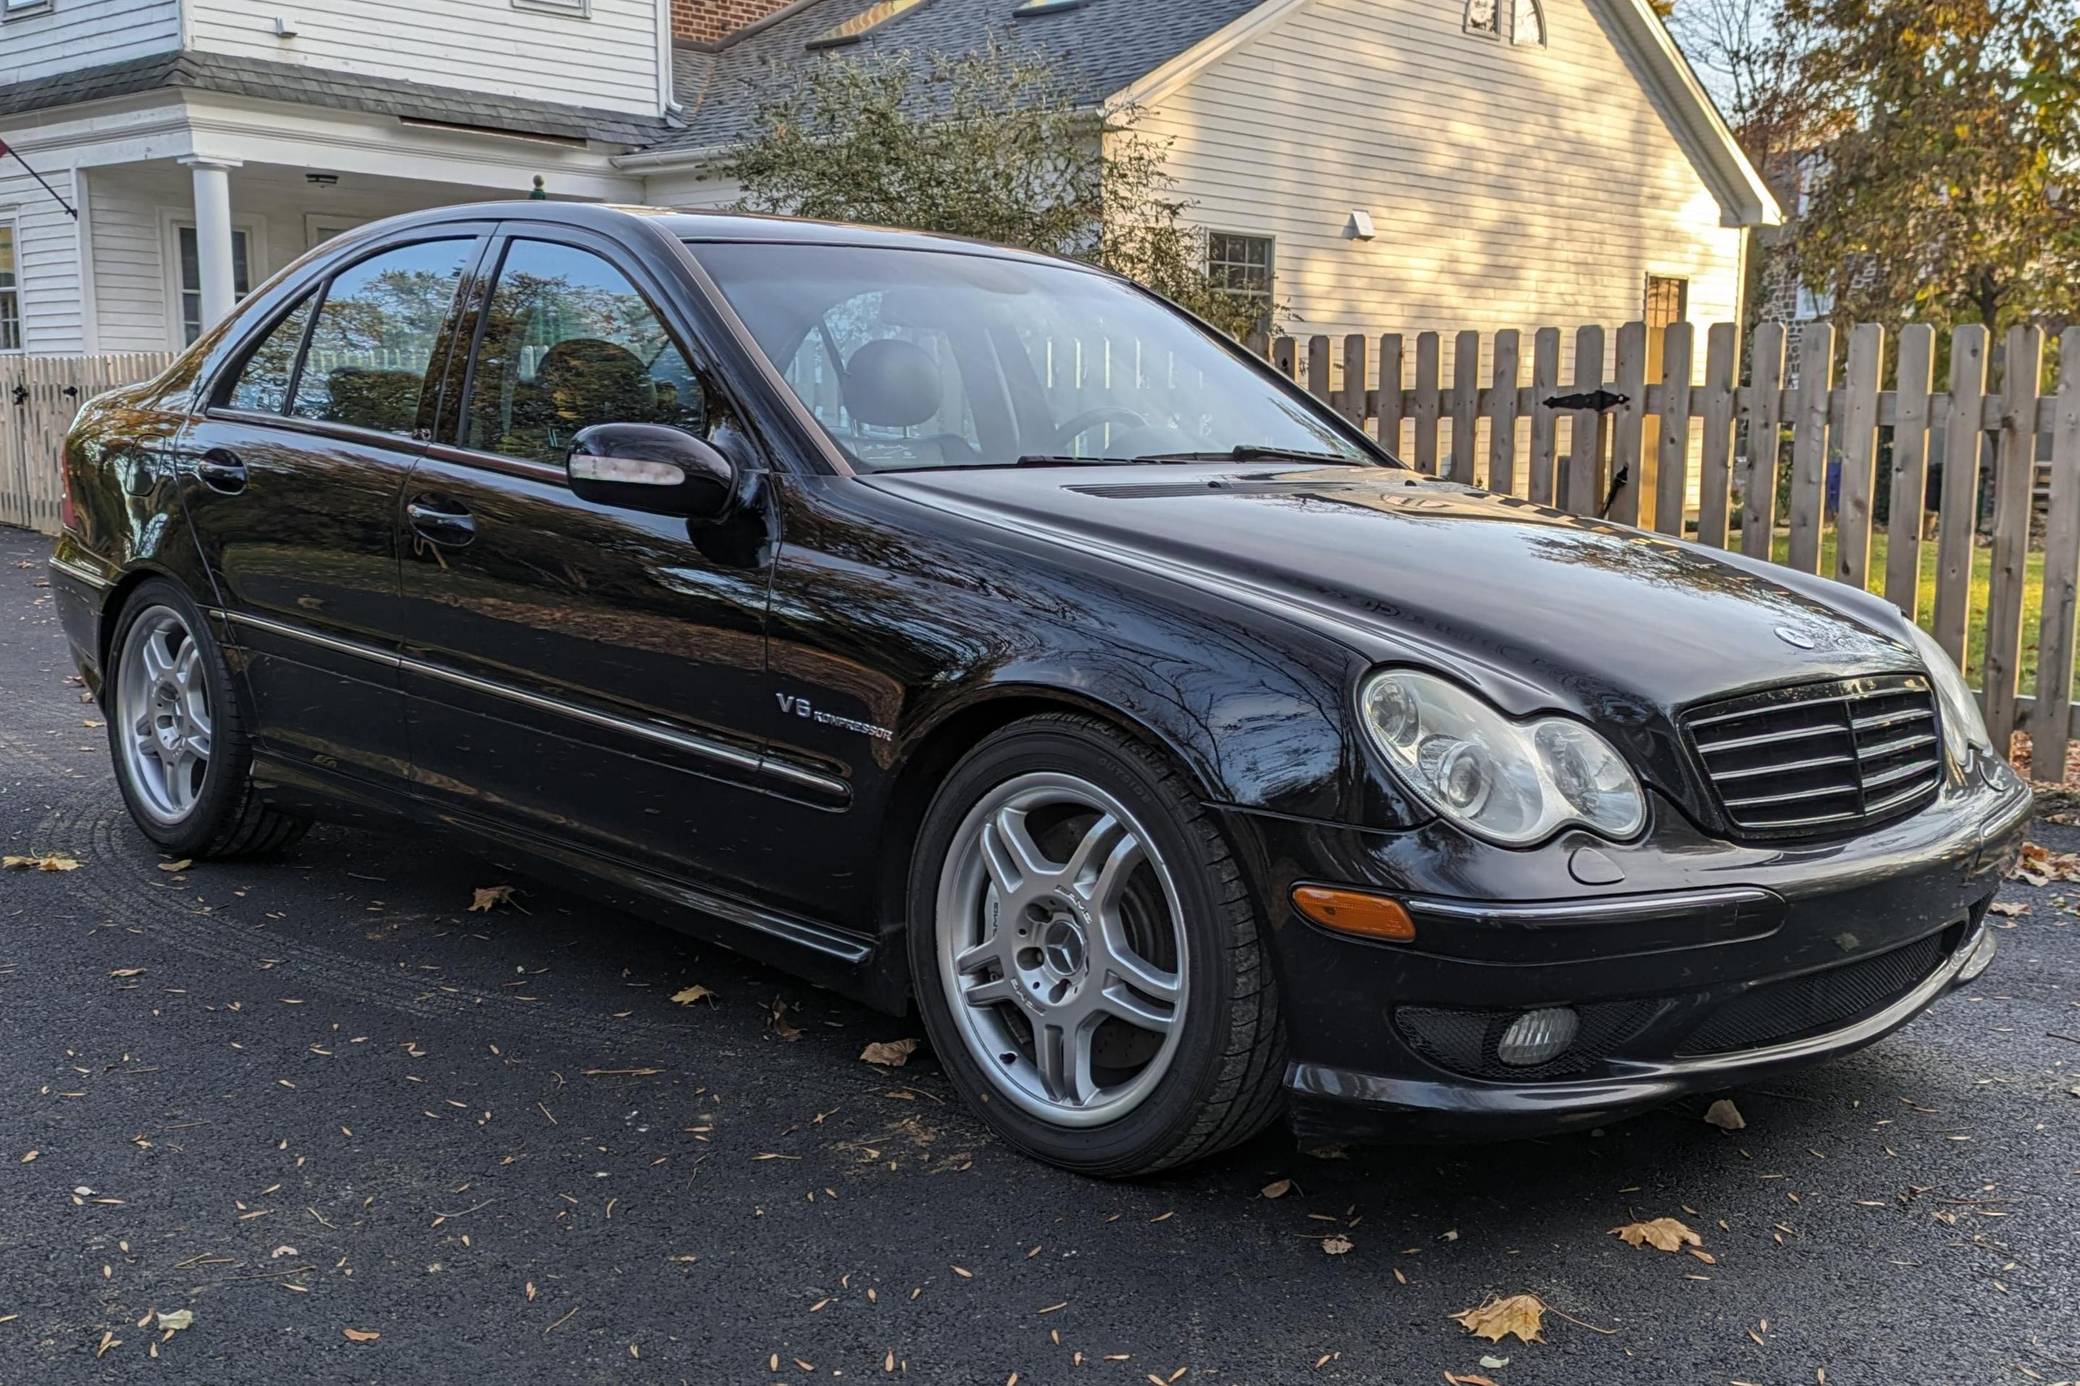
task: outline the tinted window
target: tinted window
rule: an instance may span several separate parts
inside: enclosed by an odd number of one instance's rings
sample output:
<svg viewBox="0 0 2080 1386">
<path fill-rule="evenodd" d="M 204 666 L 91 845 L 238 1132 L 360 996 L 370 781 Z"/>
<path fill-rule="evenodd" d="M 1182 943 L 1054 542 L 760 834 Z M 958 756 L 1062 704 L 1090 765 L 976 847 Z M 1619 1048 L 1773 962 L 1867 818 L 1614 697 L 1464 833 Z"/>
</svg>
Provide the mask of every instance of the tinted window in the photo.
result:
<svg viewBox="0 0 2080 1386">
<path fill-rule="evenodd" d="M 561 463 L 577 430 L 603 422 L 642 422 L 674 425 L 699 434 L 707 428 L 701 387 L 655 313 L 626 277 L 598 254 L 551 242 L 514 240 L 507 251 L 489 305 L 470 388 L 463 443 L 469 447 L 532 460 Z"/>
<path fill-rule="evenodd" d="M 439 335 L 475 241 L 464 238 L 416 243 L 387 251 L 342 270 L 330 283 L 315 322 L 291 413 L 302 417 L 409 435 L 417 425 L 420 402 Z"/>
<path fill-rule="evenodd" d="M 273 328 L 249 356 L 225 402 L 233 408 L 263 412 L 280 412 L 285 406 L 292 381 L 295 362 L 315 304 L 315 294 L 307 297 Z"/>
</svg>

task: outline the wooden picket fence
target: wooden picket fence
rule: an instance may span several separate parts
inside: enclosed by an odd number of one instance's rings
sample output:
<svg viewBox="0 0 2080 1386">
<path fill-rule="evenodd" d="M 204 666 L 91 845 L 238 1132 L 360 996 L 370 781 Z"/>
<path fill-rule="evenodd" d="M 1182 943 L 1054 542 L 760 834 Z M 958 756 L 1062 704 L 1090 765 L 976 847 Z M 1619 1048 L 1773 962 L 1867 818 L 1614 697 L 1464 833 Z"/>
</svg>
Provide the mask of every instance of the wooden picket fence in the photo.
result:
<svg viewBox="0 0 2080 1386">
<path fill-rule="evenodd" d="M 60 459 L 63 440 L 82 403 L 105 390 L 151 378 L 171 363 L 171 352 L 86 355 L 0 355 L 0 522 L 55 535 L 59 531 L 62 490 Z"/>
<path fill-rule="evenodd" d="M 1745 373 L 1735 324 L 1708 327 L 1701 377 L 1694 369 L 1695 330 L 1688 322 L 1664 329 L 1659 379 L 1647 379 L 1648 326 L 1634 321 L 1617 329 L 1610 359 L 1603 326 L 1576 328 L 1571 375 L 1563 381 L 1561 329 L 1536 329 L 1526 383 L 1519 331 L 1455 333 L 1450 381 L 1440 380 L 1440 334 L 1414 335 L 1412 382 L 1404 335 L 1254 339 L 1254 349 L 1420 469 L 1584 515 L 1596 515 L 1768 559 L 1777 525 L 1788 525 L 1788 566 L 1818 574 L 1827 530 L 1835 531 L 1834 579 L 1879 590 L 1912 618 L 1921 616 L 1922 504 L 1932 449 L 1943 458 L 1931 626 L 1937 641 L 1977 682 L 1996 745 L 2029 730 L 2040 777 L 2060 779 L 2073 724 L 2076 597 L 2080 597 L 2080 327 L 2059 338 L 2060 382 L 2046 388 L 2042 329 L 2019 325 L 2004 335 L 1998 388 L 1989 393 L 1990 333 L 1980 325 L 1956 328 L 1949 341 L 1948 389 L 1935 389 L 1936 333 L 1926 324 L 1903 328 L 1890 354 L 1883 326 L 1860 324 L 1848 333 L 1845 374 L 1837 382 L 1835 332 L 1825 321 L 1799 324 L 1799 379 L 1786 386 L 1786 324 L 1761 324 L 1753 334 Z M 1985 657 L 1979 670 L 1966 667 L 1982 445 L 1990 455 L 1994 503 Z M 2034 697 L 2019 687 L 2027 573 L 2042 454 L 2049 453 L 2048 507 L 2040 534 L 2045 558 Z M 1897 504 L 1888 532 L 1883 574 L 1871 573 L 1873 513 L 1881 457 Z M 1788 514 L 1777 516 L 1779 467 L 1789 466 Z M 1602 409 L 1565 406 L 1601 391 L 1616 397 Z M 1838 504 L 1827 506 L 1830 468 L 1839 468 Z"/>
</svg>

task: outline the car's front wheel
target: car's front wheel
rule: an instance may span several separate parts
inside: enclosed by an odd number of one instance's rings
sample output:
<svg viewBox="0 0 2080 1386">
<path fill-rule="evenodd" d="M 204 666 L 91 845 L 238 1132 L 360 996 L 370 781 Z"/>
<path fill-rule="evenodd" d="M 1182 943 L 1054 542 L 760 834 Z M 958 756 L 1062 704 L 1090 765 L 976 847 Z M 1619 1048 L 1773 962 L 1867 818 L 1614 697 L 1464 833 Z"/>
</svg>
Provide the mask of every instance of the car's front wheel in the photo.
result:
<svg viewBox="0 0 2080 1386">
<path fill-rule="evenodd" d="M 105 689 L 108 734 L 119 787 L 135 822 L 158 845 L 181 857 L 233 856 L 277 850 L 301 836 L 306 823 L 267 807 L 255 793 L 249 779 L 250 747 L 231 672 L 193 601 L 175 584 L 156 577 L 137 586 L 118 613 Z"/>
<path fill-rule="evenodd" d="M 1254 1134 L 1276 1113 L 1283 1048 L 1276 993 L 1255 907 L 1226 842 L 1182 775 L 1161 754 L 1094 719 L 1064 713 L 1026 719 L 988 738 L 956 766 L 938 792 L 921 828 L 911 875 L 911 965 L 916 994 L 931 1040 L 963 1095 L 1006 1139 L 1039 1158 L 1083 1172 L 1114 1177 L 1145 1173 L 1216 1151 Z"/>
</svg>

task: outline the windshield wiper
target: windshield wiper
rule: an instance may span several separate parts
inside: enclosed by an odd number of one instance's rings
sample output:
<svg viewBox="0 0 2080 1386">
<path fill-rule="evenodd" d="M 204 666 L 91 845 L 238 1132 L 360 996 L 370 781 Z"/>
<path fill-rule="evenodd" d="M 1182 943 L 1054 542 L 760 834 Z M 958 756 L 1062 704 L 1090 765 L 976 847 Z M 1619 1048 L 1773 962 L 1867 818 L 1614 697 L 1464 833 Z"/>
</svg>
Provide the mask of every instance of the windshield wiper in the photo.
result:
<svg viewBox="0 0 2080 1386">
<path fill-rule="evenodd" d="M 1137 462 L 1179 462 L 1285 460 L 1342 464 L 1349 464 L 1358 460 L 1348 455 L 1256 444 L 1243 444 L 1225 451 L 1206 451 L 1145 454 L 1132 459 Z"/>
<path fill-rule="evenodd" d="M 1011 465 L 1018 467 L 1034 467 L 1088 465 L 1127 465 L 1149 459 L 1113 457 L 1032 454 L 1020 456 Z"/>
</svg>

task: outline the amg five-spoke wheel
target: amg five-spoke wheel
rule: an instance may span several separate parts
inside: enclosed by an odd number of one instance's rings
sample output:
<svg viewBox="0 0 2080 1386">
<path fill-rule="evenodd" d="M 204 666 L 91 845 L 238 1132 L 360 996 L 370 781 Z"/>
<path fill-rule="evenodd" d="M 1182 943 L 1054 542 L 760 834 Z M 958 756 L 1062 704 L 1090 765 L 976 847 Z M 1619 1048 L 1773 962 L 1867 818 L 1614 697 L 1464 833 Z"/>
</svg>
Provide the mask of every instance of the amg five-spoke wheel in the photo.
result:
<svg viewBox="0 0 2080 1386">
<path fill-rule="evenodd" d="M 1060 772 L 1033 772 L 1003 782 L 974 805 L 957 833 L 942 870 L 937 913 L 940 975 L 964 1041 L 1007 1098 L 1044 1119 L 1066 1126 L 1090 1126 L 1121 1116 L 1146 1098 L 1169 1066 L 1186 1003 L 1189 955 L 1170 872 L 1131 813 L 1114 797 L 1083 778 Z"/>
<path fill-rule="evenodd" d="M 119 744 L 124 766 L 145 812 L 168 826 L 180 823 L 193 812 L 208 771 L 213 744 L 208 685 L 201 664 L 201 650 L 181 614 L 167 606 L 154 606 L 142 612 L 130 625 L 117 660 L 114 716 L 123 735 Z"/>
<path fill-rule="evenodd" d="M 256 791 L 250 773 L 252 754 L 233 677 L 197 606 L 179 584 L 156 576 L 131 589 L 114 612 L 107 681 L 102 691 L 116 778 L 135 822 L 159 847 L 179 856 L 196 858 L 268 852 L 287 845 L 302 835 L 306 822 L 269 807 Z"/>
<path fill-rule="evenodd" d="M 1282 1032 L 1257 907 L 1213 815 L 1169 757 L 1107 724 L 1075 713 L 1049 713 L 1014 722 L 980 741 L 941 782 L 920 829 L 910 877 L 910 957 L 915 995 L 935 1050 L 967 1100 L 1000 1134 L 1031 1154 L 1088 1174 L 1129 1175 L 1166 1167 L 1245 1139 L 1275 1115 L 1282 1074 Z"/>
</svg>

